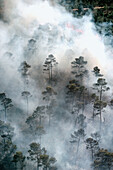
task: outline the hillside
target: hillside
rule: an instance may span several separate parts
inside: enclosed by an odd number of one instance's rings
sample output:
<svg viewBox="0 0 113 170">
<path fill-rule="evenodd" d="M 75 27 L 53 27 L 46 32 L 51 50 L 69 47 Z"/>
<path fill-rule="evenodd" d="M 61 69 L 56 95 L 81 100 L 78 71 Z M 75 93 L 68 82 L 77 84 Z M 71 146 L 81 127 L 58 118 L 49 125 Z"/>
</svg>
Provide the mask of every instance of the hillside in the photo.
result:
<svg viewBox="0 0 113 170">
<path fill-rule="evenodd" d="M 97 24 L 105 22 L 112 23 L 113 23 L 113 1 L 111 0 L 107 0 L 101 1 L 103 0 L 95 1 L 91 1 L 85 0 L 81 1 L 77 0 L 64 0 L 66 1 L 61 1 L 60 4 L 61 4 L 69 11 L 76 17 L 80 17 L 86 14 L 90 13 L 90 11 L 92 11 L 94 19 L 94 22 Z M 110 29 L 112 32 L 113 34 L 113 25 Z"/>
</svg>

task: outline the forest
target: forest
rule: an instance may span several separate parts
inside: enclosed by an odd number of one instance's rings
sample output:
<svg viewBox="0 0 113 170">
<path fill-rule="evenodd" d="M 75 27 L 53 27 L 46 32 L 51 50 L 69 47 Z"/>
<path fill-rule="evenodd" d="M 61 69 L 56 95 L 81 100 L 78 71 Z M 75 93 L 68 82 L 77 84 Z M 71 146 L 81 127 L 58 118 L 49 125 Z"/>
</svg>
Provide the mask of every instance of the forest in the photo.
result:
<svg viewBox="0 0 113 170">
<path fill-rule="evenodd" d="M 9 0 L 9 2 L 2 0 L 0 7 L 0 46 L 1 50 L 0 55 L 0 143 L 0 170 L 113 170 L 113 92 L 113 77 L 112 73 L 113 57 L 113 52 L 112 21 L 111 16 L 101 15 L 104 11 L 95 12 L 94 7 L 99 6 L 105 6 L 103 10 L 107 10 L 109 5 L 108 14 L 112 7 L 112 1 L 101 1 L 95 2 L 85 1 L 66 1 L 54 2 L 46 1 L 14 0 Z M 78 8 L 76 12 L 72 12 L 74 8 Z M 83 10 L 88 7 L 88 10 Z"/>
</svg>

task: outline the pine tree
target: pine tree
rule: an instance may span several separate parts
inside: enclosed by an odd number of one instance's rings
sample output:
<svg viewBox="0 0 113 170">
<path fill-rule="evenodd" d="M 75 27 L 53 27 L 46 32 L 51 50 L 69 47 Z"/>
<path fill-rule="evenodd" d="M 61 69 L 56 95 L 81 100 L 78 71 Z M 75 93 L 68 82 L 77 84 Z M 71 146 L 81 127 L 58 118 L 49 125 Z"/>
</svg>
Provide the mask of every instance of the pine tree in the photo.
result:
<svg viewBox="0 0 113 170">
<path fill-rule="evenodd" d="M 22 152 L 16 152 L 13 157 L 12 163 L 13 161 L 15 165 L 15 170 L 17 170 L 19 166 L 19 169 L 22 170 L 23 170 L 25 166 L 25 157 Z"/>
<path fill-rule="evenodd" d="M 104 92 L 109 90 L 110 88 L 106 86 L 107 84 L 106 80 L 103 78 L 98 78 L 97 83 L 96 82 L 93 86 L 95 87 L 93 89 L 98 91 L 99 96 L 99 100 L 95 101 L 94 106 L 94 108 L 98 109 L 99 113 L 96 113 L 100 115 L 100 125 L 101 127 L 102 117 L 102 110 L 105 106 L 106 108 L 107 103 L 102 101 L 103 93 Z"/>
<path fill-rule="evenodd" d="M 49 55 L 48 56 L 45 61 L 43 67 L 45 68 L 43 69 L 44 73 L 45 73 L 49 75 L 48 80 L 49 78 L 49 84 L 52 85 L 53 77 L 53 68 L 57 66 L 58 64 L 58 62 L 56 62 L 56 58 L 51 54 Z"/>
<path fill-rule="evenodd" d="M 92 138 L 87 138 L 86 141 L 86 149 L 90 150 L 91 152 L 91 156 L 93 161 L 94 155 L 99 149 L 99 145 L 98 141 L 97 141 Z"/>
<path fill-rule="evenodd" d="M 28 91 L 24 91 L 23 90 L 22 95 L 25 99 L 26 101 L 26 111 L 28 117 L 29 111 L 29 99 L 31 96 L 30 92 Z"/>
<path fill-rule="evenodd" d="M 4 120 L 6 123 L 7 119 L 7 112 L 13 105 L 12 104 L 12 100 L 9 98 L 7 98 L 5 93 L 1 93 L 0 96 L 0 100 L 2 107 L 3 105 L 4 115 Z"/>
<path fill-rule="evenodd" d="M 113 153 L 108 151 L 108 150 L 101 148 L 103 149 L 99 149 L 97 153 L 95 153 L 95 157 L 94 162 L 92 165 L 92 166 L 94 169 L 95 170 L 102 170 L 100 169 L 105 170 L 112 170 L 113 164 Z"/>
<path fill-rule="evenodd" d="M 80 85 L 84 84 L 83 83 L 84 78 L 88 73 L 88 71 L 85 67 L 85 66 L 87 63 L 87 61 L 84 61 L 84 57 L 80 56 L 79 58 L 75 58 L 75 61 L 71 62 L 72 68 L 72 72 L 71 72 L 79 82 Z"/>
<path fill-rule="evenodd" d="M 77 153 L 78 155 L 79 147 L 81 140 L 83 140 L 85 136 L 85 134 L 84 129 L 79 129 L 78 131 L 74 131 L 74 134 L 71 134 L 71 136 L 72 140 L 69 142 L 73 143 L 77 143 Z"/>
</svg>

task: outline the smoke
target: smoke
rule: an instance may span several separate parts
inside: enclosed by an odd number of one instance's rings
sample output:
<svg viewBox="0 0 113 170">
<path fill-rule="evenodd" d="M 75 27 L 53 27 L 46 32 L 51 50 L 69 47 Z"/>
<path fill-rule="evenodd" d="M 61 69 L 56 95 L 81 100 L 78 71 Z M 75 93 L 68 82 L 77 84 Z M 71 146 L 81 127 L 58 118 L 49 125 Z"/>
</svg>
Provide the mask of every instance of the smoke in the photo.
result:
<svg viewBox="0 0 113 170">
<path fill-rule="evenodd" d="M 58 62 L 57 72 L 56 72 L 59 79 L 58 84 L 55 88 L 58 94 L 57 99 L 57 106 L 55 107 L 53 121 L 50 129 L 48 128 L 46 133 L 42 138 L 42 145 L 46 147 L 49 152 L 56 157 L 59 169 L 74 170 L 90 170 L 90 164 L 91 162 L 89 154 L 83 158 L 86 152 L 85 145 L 81 144 L 80 152 L 78 158 L 76 158 L 76 148 L 69 142 L 71 133 L 75 130 L 73 117 L 66 108 L 64 100 L 65 100 L 64 90 L 69 80 L 74 78 L 71 74 L 71 61 L 80 56 L 84 56 L 88 63 L 88 69 L 92 70 L 94 66 L 98 66 L 101 70 L 101 72 L 105 77 L 111 89 L 110 94 L 112 90 L 112 69 L 113 61 L 112 57 L 113 53 L 112 44 L 112 36 L 105 36 L 105 31 L 100 35 L 97 31 L 94 23 L 92 14 L 84 16 L 81 19 L 75 18 L 62 7 L 56 3 L 53 6 L 49 1 L 33 0 L 34 1 L 26 0 L 10 0 L 6 1 L 4 0 L 4 13 L 3 20 L 0 21 L 0 63 L 0 76 L 1 82 L 0 84 L 1 92 L 5 92 L 12 100 L 14 105 L 12 110 L 8 110 L 8 120 L 12 123 L 15 128 L 15 137 L 14 139 L 17 144 L 19 149 L 24 149 L 26 145 L 33 141 L 33 137 L 26 133 L 27 125 L 25 124 L 26 116 L 26 101 L 22 98 L 21 94 L 24 89 L 24 83 L 19 69 L 20 65 L 23 61 L 27 61 L 31 66 L 30 70 L 29 83 L 27 90 L 29 90 L 32 96 L 29 100 L 29 114 L 30 116 L 38 105 L 43 105 L 42 94 L 47 85 L 45 78 L 46 77 L 43 73 L 43 66 L 45 59 L 49 54 L 53 54 Z M 87 115 L 87 127 L 86 130 L 88 138 L 92 132 L 98 131 L 98 122 L 93 128 L 93 123 L 88 123 L 91 116 L 91 106 L 88 105 L 85 111 L 85 115 Z M 107 147 L 108 143 L 110 144 L 113 142 L 106 142 L 107 136 L 110 136 L 110 141 L 112 140 L 112 132 L 108 133 L 105 139 L 105 133 L 113 126 L 110 123 L 110 127 L 103 130 L 103 138 L 102 147 Z M 91 87 L 95 80 L 93 76 L 91 77 L 92 73 L 90 73 L 90 82 L 85 84 Z M 110 107 L 106 107 L 110 117 L 112 112 Z M 25 153 L 28 149 L 28 146 L 25 150 Z M 107 120 L 108 123 L 111 120 Z"/>
</svg>

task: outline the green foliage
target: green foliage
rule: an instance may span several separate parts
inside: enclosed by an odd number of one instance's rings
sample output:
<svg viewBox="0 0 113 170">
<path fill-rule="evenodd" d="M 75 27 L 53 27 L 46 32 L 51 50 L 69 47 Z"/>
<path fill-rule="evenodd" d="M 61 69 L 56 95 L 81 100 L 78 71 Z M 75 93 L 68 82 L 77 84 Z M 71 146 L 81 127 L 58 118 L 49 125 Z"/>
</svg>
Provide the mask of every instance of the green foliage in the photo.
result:
<svg viewBox="0 0 113 170">
<path fill-rule="evenodd" d="M 80 56 L 79 58 L 75 58 L 75 61 L 71 62 L 72 68 L 72 72 L 70 73 L 74 74 L 75 78 L 78 80 L 81 85 L 82 85 L 83 81 L 82 83 L 84 77 L 87 75 L 88 71 L 85 67 L 85 66 L 87 63 L 88 62 L 84 60 L 84 57 Z"/>
<path fill-rule="evenodd" d="M 53 80 L 53 68 L 57 66 L 58 64 L 58 62 L 56 62 L 56 58 L 51 54 L 49 55 L 48 56 L 45 61 L 43 67 L 44 67 L 43 72 L 49 75 L 48 80 L 49 78 L 49 83 L 51 84 Z"/>
<path fill-rule="evenodd" d="M 53 157 L 49 157 L 49 155 L 45 154 L 48 152 L 44 149 L 46 148 L 42 148 L 41 150 L 41 147 L 39 143 L 31 143 L 30 146 L 30 150 L 28 151 L 29 155 L 28 159 L 30 159 L 32 161 L 36 161 L 37 163 L 37 167 L 42 166 L 43 164 L 44 168 L 51 167 L 51 165 L 55 163 L 56 161 L 57 160 Z"/>
<path fill-rule="evenodd" d="M 23 168 L 25 167 L 25 157 L 22 152 L 16 152 L 13 157 L 13 159 L 12 162 L 14 162 L 15 163 L 15 168 L 17 169 L 17 167 L 20 167 L 21 170 L 23 170 Z M 17 166 L 18 165 L 18 166 Z"/>
<path fill-rule="evenodd" d="M 12 138 L 14 134 L 13 132 L 14 128 L 11 127 L 10 124 L 7 124 L 1 121 L 0 122 L 0 169 L 1 167 L 5 170 L 12 170 L 13 168 L 12 160 L 13 156 L 13 155 L 15 152 L 17 148 L 15 144 L 13 144 L 12 139 Z"/>
<path fill-rule="evenodd" d="M 94 154 L 99 150 L 99 145 L 98 141 L 94 140 L 96 139 L 91 138 L 87 138 L 85 142 L 86 144 L 86 149 L 90 150 L 92 155 L 92 160 L 94 158 Z"/>
<path fill-rule="evenodd" d="M 8 110 L 13 106 L 12 101 L 10 98 L 7 98 L 5 93 L 1 93 L 0 96 L 0 103 L 2 107 L 3 105 L 4 115 L 4 120 L 6 123 L 7 115 L 7 110 Z"/>
<path fill-rule="evenodd" d="M 92 168 L 93 166 L 95 170 L 100 170 L 101 169 L 106 170 L 107 169 L 111 169 L 113 165 L 113 153 L 112 152 L 108 152 L 108 150 L 102 148 L 102 149 L 99 150 L 95 155 L 95 159 L 93 165 L 92 163 Z"/>
</svg>

